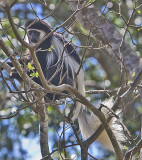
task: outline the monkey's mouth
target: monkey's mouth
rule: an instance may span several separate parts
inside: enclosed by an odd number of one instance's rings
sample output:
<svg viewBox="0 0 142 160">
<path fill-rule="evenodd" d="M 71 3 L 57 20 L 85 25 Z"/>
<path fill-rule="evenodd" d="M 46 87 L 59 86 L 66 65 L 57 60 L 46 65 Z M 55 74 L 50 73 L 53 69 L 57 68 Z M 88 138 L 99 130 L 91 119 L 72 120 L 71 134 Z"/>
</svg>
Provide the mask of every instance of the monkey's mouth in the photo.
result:
<svg viewBox="0 0 142 160">
<path fill-rule="evenodd" d="M 29 43 L 32 45 L 33 45 L 33 46 L 37 44 L 36 40 L 34 43 L 33 41 Z"/>
</svg>

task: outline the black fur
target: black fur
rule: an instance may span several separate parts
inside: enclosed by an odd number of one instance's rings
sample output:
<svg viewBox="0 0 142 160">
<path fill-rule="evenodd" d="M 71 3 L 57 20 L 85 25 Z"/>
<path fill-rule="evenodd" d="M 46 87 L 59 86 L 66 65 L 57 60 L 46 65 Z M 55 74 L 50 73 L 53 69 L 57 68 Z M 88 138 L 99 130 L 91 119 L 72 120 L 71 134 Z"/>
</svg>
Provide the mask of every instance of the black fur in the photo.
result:
<svg viewBox="0 0 142 160">
<path fill-rule="evenodd" d="M 53 76 L 57 69 L 57 66 L 59 66 L 57 73 L 51 81 L 50 83 L 57 86 L 61 84 L 68 84 L 72 86 L 74 86 L 75 67 L 72 63 L 74 60 L 79 66 L 80 64 L 80 59 L 77 53 L 72 44 L 67 42 L 60 33 L 53 33 L 53 34 L 41 43 L 36 49 L 36 55 L 41 66 L 44 75 L 47 81 Z M 27 33 L 29 28 L 30 30 L 28 34 L 29 42 L 35 43 L 39 41 L 37 39 L 39 35 L 38 30 L 44 31 L 47 36 L 52 30 L 49 23 L 44 21 L 43 22 L 35 20 L 29 20 L 26 24 L 25 26 L 27 31 Z M 35 77 L 32 79 L 39 84 L 42 85 L 40 79 Z M 53 98 L 53 94 L 48 94 L 47 96 L 51 101 Z M 29 58 L 28 56 L 28 62 L 30 62 L 33 66 L 33 62 L 31 57 Z M 58 65 L 62 54 L 63 54 L 63 57 L 60 63 L 60 65 Z M 60 98 L 56 94 L 55 99 L 56 99 Z M 49 47 L 53 46 L 53 47 L 49 52 Z M 27 71 L 28 75 L 30 75 L 31 71 Z M 16 78 L 18 79 L 20 78 L 15 76 L 12 78 Z M 65 46 L 65 50 L 64 50 L 64 46 Z M 63 49 L 64 51 L 64 53 L 63 53 Z"/>
</svg>

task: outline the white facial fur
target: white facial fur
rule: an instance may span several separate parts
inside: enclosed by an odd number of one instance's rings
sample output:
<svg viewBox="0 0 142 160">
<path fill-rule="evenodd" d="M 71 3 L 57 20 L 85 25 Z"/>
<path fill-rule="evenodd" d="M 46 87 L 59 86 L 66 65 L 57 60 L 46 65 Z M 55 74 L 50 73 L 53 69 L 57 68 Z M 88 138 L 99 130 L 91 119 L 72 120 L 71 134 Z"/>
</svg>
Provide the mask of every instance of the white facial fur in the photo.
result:
<svg viewBox="0 0 142 160">
<path fill-rule="evenodd" d="M 33 29 L 29 29 L 28 28 L 27 33 L 29 33 L 29 31 L 35 31 L 40 32 L 39 38 L 38 42 L 43 39 L 46 35 L 46 32 L 42 31 L 44 30 Z M 32 42 L 28 42 L 34 45 L 37 43 Z"/>
</svg>

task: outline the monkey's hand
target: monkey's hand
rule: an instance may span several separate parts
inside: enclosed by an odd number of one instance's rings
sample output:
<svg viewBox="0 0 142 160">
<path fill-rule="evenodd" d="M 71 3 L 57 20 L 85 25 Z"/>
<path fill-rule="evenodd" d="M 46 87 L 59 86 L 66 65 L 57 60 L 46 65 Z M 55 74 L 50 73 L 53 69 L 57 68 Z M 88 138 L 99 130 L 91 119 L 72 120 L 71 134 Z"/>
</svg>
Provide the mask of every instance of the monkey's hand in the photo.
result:
<svg viewBox="0 0 142 160">
<path fill-rule="evenodd" d="M 11 68 L 9 76 L 11 79 L 17 79 L 18 81 L 22 81 L 22 78 L 20 77 L 12 63 L 13 62 L 7 62 L 7 63 Z M 19 60 L 20 64 L 22 64 L 21 60 L 20 62 Z"/>
</svg>

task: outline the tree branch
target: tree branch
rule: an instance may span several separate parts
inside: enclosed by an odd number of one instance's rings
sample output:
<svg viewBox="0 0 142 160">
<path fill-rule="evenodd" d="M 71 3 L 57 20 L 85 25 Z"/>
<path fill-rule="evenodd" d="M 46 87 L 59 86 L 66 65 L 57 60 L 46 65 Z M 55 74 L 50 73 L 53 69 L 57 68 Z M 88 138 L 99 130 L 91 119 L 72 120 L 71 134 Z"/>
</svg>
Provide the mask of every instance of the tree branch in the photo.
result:
<svg viewBox="0 0 142 160">
<path fill-rule="evenodd" d="M 124 159 L 125 160 L 131 160 L 132 156 L 134 156 L 142 147 L 142 140 L 140 140 L 133 148 L 126 152 Z"/>
</svg>

